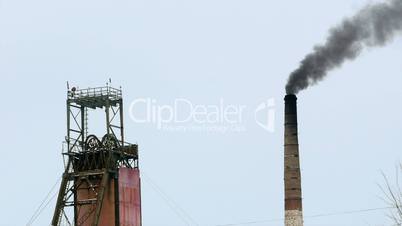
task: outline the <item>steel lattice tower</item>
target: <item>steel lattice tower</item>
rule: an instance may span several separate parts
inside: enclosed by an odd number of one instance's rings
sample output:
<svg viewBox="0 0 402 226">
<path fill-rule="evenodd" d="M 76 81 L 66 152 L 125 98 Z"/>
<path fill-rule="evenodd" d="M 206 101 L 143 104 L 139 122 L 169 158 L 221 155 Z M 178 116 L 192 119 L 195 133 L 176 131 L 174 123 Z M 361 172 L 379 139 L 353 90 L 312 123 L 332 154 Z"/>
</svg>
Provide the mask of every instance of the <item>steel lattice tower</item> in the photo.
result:
<svg viewBox="0 0 402 226">
<path fill-rule="evenodd" d="M 65 170 L 63 174 L 56 205 L 51 225 L 56 226 L 66 225 L 83 226 L 141 226 L 140 179 L 138 165 L 138 145 L 126 143 L 124 139 L 123 110 L 122 90 L 108 86 L 103 87 L 80 89 L 73 88 L 67 91 L 67 135 L 63 147 L 63 155 Z M 94 135 L 88 135 L 88 109 L 104 111 L 105 120 L 99 123 L 105 124 L 105 134 L 101 139 Z"/>
</svg>

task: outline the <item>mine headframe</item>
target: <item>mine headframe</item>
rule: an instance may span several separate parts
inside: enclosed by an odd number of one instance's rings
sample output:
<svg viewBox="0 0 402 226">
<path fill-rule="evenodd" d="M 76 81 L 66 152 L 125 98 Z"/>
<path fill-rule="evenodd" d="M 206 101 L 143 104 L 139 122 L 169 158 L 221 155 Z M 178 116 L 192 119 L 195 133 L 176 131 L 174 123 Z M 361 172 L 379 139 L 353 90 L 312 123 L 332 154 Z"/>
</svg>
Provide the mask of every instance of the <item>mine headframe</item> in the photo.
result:
<svg viewBox="0 0 402 226">
<path fill-rule="evenodd" d="M 114 217 L 106 217 L 112 222 L 102 224 L 120 226 L 118 214 L 119 209 L 118 202 L 114 201 L 109 203 L 105 201 L 106 194 L 112 193 L 113 200 L 118 200 L 117 188 L 118 172 L 120 168 L 125 168 L 134 169 L 138 168 L 138 145 L 125 142 L 124 138 L 123 115 L 123 102 L 121 89 L 113 88 L 109 86 L 103 87 L 80 89 L 74 87 L 67 91 L 67 133 L 63 147 L 64 171 L 51 226 L 67 225 L 82 226 L 96 226 L 101 225 L 101 213 L 108 215 L 102 209 L 109 208 Z M 105 125 L 105 133 L 101 138 L 88 133 L 88 109 L 97 110 L 104 110 L 105 120 L 97 123 Z"/>
</svg>

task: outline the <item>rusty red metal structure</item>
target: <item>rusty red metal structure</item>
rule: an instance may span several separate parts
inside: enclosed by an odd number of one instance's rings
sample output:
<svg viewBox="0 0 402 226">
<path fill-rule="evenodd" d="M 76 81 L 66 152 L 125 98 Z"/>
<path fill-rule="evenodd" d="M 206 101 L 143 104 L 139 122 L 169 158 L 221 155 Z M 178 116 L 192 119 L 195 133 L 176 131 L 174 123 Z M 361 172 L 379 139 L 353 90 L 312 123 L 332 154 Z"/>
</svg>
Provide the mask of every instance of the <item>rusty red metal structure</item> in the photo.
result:
<svg viewBox="0 0 402 226">
<path fill-rule="evenodd" d="M 141 208 L 140 177 L 138 163 L 138 145 L 124 142 L 123 111 L 123 102 L 121 89 L 116 89 L 108 86 L 84 89 L 73 88 L 67 92 L 67 134 L 63 149 L 63 155 L 65 168 L 51 225 L 56 226 L 66 225 L 83 226 L 141 226 Z M 105 134 L 102 138 L 88 134 L 88 109 L 99 110 L 104 110 L 105 114 L 106 129 Z"/>
<path fill-rule="evenodd" d="M 120 218 L 120 224 L 126 226 L 134 226 L 141 225 L 141 213 L 140 178 L 139 170 L 135 169 L 121 168 L 119 171 L 119 200 L 120 212 L 119 216 Z"/>
</svg>

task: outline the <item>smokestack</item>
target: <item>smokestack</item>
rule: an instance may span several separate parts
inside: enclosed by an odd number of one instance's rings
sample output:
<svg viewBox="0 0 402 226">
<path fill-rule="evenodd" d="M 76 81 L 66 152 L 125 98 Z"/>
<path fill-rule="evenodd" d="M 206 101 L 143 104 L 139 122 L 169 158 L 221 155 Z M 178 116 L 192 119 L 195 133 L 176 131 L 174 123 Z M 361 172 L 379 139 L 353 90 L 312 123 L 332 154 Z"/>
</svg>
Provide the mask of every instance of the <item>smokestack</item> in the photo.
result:
<svg viewBox="0 0 402 226">
<path fill-rule="evenodd" d="M 289 94 L 284 97 L 285 103 L 285 114 L 284 151 L 284 173 L 285 195 L 285 226 L 303 226 L 302 202 L 301 179 L 299 156 L 298 136 L 297 121 L 297 97 L 293 94 Z"/>
</svg>

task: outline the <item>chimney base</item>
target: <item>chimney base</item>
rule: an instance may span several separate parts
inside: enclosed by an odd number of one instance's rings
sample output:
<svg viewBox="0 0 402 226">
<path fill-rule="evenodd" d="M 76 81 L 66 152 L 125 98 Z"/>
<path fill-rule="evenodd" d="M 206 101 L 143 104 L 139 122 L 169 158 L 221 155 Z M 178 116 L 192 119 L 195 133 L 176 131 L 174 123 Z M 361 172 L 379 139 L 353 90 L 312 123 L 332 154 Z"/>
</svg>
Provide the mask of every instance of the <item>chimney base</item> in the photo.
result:
<svg viewBox="0 0 402 226">
<path fill-rule="evenodd" d="M 285 226 L 303 226 L 303 220 L 302 211 L 298 210 L 286 210 L 285 213 Z"/>
</svg>

